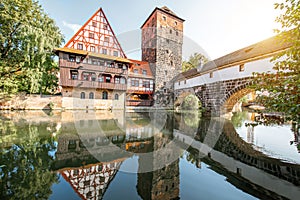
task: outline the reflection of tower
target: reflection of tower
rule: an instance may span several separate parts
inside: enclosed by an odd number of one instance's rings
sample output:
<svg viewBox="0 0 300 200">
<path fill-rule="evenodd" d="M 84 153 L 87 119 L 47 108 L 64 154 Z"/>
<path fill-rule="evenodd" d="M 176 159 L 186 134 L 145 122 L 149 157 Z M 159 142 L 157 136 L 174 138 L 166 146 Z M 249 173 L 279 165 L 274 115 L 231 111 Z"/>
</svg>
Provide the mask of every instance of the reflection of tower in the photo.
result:
<svg viewBox="0 0 300 200">
<path fill-rule="evenodd" d="M 154 74 L 155 78 L 155 90 L 157 91 L 162 88 L 165 88 L 170 81 L 178 74 L 181 72 L 182 51 L 183 37 L 183 24 L 184 20 L 180 18 L 173 12 L 165 6 L 161 8 L 155 8 L 151 14 L 141 27 L 142 31 L 142 60 L 150 63 L 151 70 Z"/>
<path fill-rule="evenodd" d="M 165 125 L 159 133 L 155 133 L 154 138 L 152 143 L 153 149 L 152 147 L 153 152 L 152 156 L 146 157 L 141 156 L 139 159 L 139 172 L 138 177 L 137 190 L 140 196 L 145 200 L 150 199 L 178 199 L 179 195 L 179 159 L 175 152 L 174 152 L 172 148 L 167 148 L 173 137 L 172 133 L 173 129 L 173 118 L 167 115 L 167 119 Z M 148 169 L 150 164 L 155 170 L 144 173 L 143 171 L 144 169 Z M 157 167 L 162 165 L 163 163 L 163 168 Z M 157 120 L 162 119 L 158 117 Z"/>
</svg>

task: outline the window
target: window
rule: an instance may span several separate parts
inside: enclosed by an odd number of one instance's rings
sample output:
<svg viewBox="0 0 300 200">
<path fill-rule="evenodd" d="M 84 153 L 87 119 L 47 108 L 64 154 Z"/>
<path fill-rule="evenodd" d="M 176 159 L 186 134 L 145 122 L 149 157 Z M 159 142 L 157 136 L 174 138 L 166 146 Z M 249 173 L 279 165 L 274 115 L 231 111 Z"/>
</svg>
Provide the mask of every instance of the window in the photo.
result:
<svg viewBox="0 0 300 200">
<path fill-rule="evenodd" d="M 118 51 L 113 51 L 113 56 L 118 57 Z"/>
<path fill-rule="evenodd" d="M 97 27 L 97 22 L 92 22 L 92 26 L 95 27 Z"/>
<path fill-rule="evenodd" d="M 164 16 L 162 17 L 163 21 L 166 21 L 166 16 Z"/>
<path fill-rule="evenodd" d="M 74 80 L 78 80 L 78 71 L 71 71 L 71 79 Z"/>
<path fill-rule="evenodd" d="M 95 46 L 91 46 L 90 49 L 91 52 L 95 52 Z"/>
<path fill-rule="evenodd" d="M 169 45 L 170 40 L 168 39 L 166 39 L 166 41 Z"/>
<path fill-rule="evenodd" d="M 137 80 L 131 80 L 131 86 L 133 86 L 138 87 L 139 85 L 139 81 Z"/>
<path fill-rule="evenodd" d="M 105 81 L 106 83 L 110 83 L 111 81 L 111 77 L 105 77 Z"/>
<path fill-rule="evenodd" d="M 147 75 L 147 70 L 142 70 L 142 74 L 145 75 Z"/>
<path fill-rule="evenodd" d="M 178 85 L 180 85 L 180 81 L 179 80 Z"/>
<path fill-rule="evenodd" d="M 172 34 L 172 30 L 170 29 L 169 33 Z"/>
<path fill-rule="evenodd" d="M 71 62 L 75 62 L 75 55 L 69 55 L 69 61 Z"/>
<path fill-rule="evenodd" d="M 83 50 L 83 44 L 79 43 L 77 45 L 77 49 L 82 50 Z"/>
<path fill-rule="evenodd" d="M 92 81 L 96 81 L 96 74 L 94 73 L 91 74 L 91 79 Z"/>
<path fill-rule="evenodd" d="M 165 75 L 167 75 L 167 72 L 169 71 L 165 70 Z"/>
<path fill-rule="evenodd" d="M 89 94 L 89 99 L 94 99 L 94 94 L 95 93 L 91 92 Z"/>
<path fill-rule="evenodd" d="M 169 50 L 166 50 L 167 55 L 169 52 Z"/>
<path fill-rule="evenodd" d="M 83 80 L 88 81 L 89 79 L 90 74 L 86 72 L 83 72 L 82 76 L 83 78 Z"/>
<path fill-rule="evenodd" d="M 104 45 L 107 46 L 108 46 L 109 41 L 109 37 L 104 37 Z"/>
<path fill-rule="evenodd" d="M 115 100 L 118 100 L 119 99 L 119 95 L 117 94 L 115 94 Z"/>
<path fill-rule="evenodd" d="M 93 38 L 92 39 L 94 38 L 94 33 L 89 33 L 89 38 Z"/>
<path fill-rule="evenodd" d="M 213 72 L 210 72 L 209 77 L 212 78 L 213 78 Z"/>
<path fill-rule="evenodd" d="M 107 54 L 107 49 L 102 49 L 102 54 Z"/>
<path fill-rule="evenodd" d="M 81 99 L 85 99 L 85 93 L 83 92 L 81 92 L 80 97 Z"/>
<path fill-rule="evenodd" d="M 239 67 L 239 71 L 241 72 L 245 70 L 245 68 L 244 64 L 241 64 Z"/>
<path fill-rule="evenodd" d="M 180 35 L 179 34 L 177 30 L 176 32 L 176 36 Z"/>
<path fill-rule="evenodd" d="M 122 84 L 126 84 L 126 80 L 123 76 L 120 80 L 121 85 Z"/>
<path fill-rule="evenodd" d="M 118 84 L 120 83 L 120 78 L 119 77 L 115 77 L 115 83 Z"/>
<path fill-rule="evenodd" d="M 143 81 L 143 87 L 148 88 L 150 88 L 150 81 Z"/>
<path fill-rule="evenodd" d="M 138 73 L 138 69 L 134 69 L 134 73 L 137 74 Z"/>
<path fill-rule="evenodd" d="M 174 21 L 174 25 L 177 26 L 177 21 Z"/>
<path fill-rule="evenodd" d="M 105 90 L 102 94 L 102 99 L 108 99 L 108 94 Z"/>
<path fill-rule="evenodd" d="M 104 79 L 102 75 L 101 74 L 98 78 L 99 83 L 100 82 L 104 82 Z"/>
<path fill-rule="evenodd" d="M 103 24 L 103 29 L 107 30 L 108 29 L 108 25 L 107 24 Z"/>
<path fill-rule="evenodd" d="M 186 84 L 186 78 L 184 81 L 184 84 Z"/>
</svg>

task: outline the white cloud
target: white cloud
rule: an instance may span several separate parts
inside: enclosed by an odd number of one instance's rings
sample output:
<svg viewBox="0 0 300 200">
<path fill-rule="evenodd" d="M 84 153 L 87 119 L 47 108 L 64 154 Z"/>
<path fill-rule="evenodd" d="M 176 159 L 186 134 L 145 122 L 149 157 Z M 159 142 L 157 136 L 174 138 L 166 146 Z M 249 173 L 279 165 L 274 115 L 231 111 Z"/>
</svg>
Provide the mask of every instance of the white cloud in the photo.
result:
<svg viewBox="0 0 300 200">
<path fill-rule="evenodd" d="M 77 24 L 74 24 L 68 23 L 65 21 L 63 21 L 63 26 L 64 26 L 70 29 L 75 33 L 81 28 L 81 25 Z"/>
</svg>

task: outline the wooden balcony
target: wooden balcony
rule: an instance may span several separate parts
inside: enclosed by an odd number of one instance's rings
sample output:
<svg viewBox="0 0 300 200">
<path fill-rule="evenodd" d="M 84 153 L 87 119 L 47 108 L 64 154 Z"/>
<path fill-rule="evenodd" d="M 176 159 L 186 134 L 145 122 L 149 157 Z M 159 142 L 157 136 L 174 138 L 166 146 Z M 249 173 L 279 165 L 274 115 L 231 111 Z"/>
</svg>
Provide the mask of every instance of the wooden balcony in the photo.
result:
<svg viewBox="0 0 300 200">
<path fill-rule="evenodd" d="M 149 95 L 153 94 L 153 90 L 151 85 L 151 88 L 141 87 L 142 86 L 138 87 L 130 86 L 127 88 L 127 93 L 130 94 L 149 94 Z"/>
<path fill-rule="evenodd" d="M 154 102 L 153 100 L 126 100 L 126 106 L 137 106 L 135 107 L 142 106 L 147 106 L 145 107 L 149 106 L 152 106 Z"/>
<path fill-rule="evenodd" d="M 125 70 L 121 68 L 110 67 L 104 66 L 96 65 L 85 63 L 81 63 L 71 62 L 66 60 L 60 59 L 59 62 L 59 66 L 61 67 L 70 68 L 75 70 L 75 69 L 83 71 L 98 71 L 102 73 L 117 74 L 123 75 L 127 75 L 128 74 L 128 70 Z"/>
<path fill-rule="evenodd" d="M 109 83 L 93 81 L 75 80 L 68 79 L 64 79 L 60 81 L 61 86 L 65 86 L 80 88 L 88 88 L 101 89 L 118 90 L 126 90 L 127 86 L 126 84 L 121 84 Z"/>
</svg>

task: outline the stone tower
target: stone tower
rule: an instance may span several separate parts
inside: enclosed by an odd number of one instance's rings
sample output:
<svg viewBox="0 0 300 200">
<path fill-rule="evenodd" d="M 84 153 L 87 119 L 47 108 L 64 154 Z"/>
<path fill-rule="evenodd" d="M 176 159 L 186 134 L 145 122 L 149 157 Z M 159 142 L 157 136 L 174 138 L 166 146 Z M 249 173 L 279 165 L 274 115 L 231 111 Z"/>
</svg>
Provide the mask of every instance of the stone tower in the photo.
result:
<svg viewBox="0 0 300 200">
<path fill-rule="evenodd" d="M 184 20 L 179 17 L 173 12 L 165 6 L 161 8 L 155 8 L 154 10 L 147 19 L 141 27 L 142 31 L 142 60 L 149 62 L 152 71 L 155 77 L 155 92 L 162 91 L 166 93 L 168 89 L 172 88 L 173 84 L 171 81 L 173 78 L 181 72 L 182 56 L 183 32 L 183 24 Z"/>
</svg>

